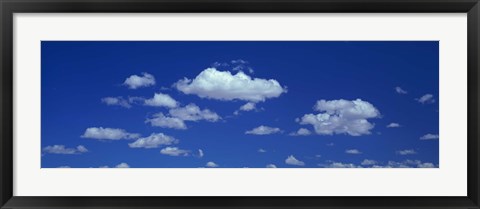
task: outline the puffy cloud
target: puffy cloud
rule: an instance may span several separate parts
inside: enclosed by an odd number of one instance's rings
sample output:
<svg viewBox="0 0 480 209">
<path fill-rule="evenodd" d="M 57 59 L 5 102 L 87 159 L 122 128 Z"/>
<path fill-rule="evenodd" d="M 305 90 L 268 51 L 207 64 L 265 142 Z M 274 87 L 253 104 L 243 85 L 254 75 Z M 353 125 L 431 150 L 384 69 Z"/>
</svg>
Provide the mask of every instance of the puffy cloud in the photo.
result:
<svg viewBox="0 0 480 209">
<path fill-rule="evenodd" d="M 130 166 L 126 163 L 121 163 L 117 165 L 116 164 L 115 168 L 130 168 Z"/>
<path fill-rule="evenodd" d="M 101 99 L 102 102 L 110 106 L 120 106 L 126 108 L 131 108 L 131 105 L 128 100 L 127 100 L 122 97 L 106 97 Z"/>
<path fill-rule="evenodd" d="M 213 112 L 208 109 L 200 110 L 200 109 L 197 105 L 193 104 L 189 104 L 185 106 L 186 107 L 171 109 L 169 110 L 169 114 L 174 117 L 180 119 L 184 121 L 193 121 L 204 120 L 212 122 L 218 121 L 218 120 L 222 118 L 214 112 Z"/>
<path fill-rule="evenodd" d="M 301 118 L 296 120 L 301 124 L 306 125 L 308 124 L 313 126 L 316 133 L 321 135 L 344 134 L 348 134 L 352 136 L 358 136 L 368 134 L 370 134 L 370 130 L 374 128 L 374 124 L 371 123 L 366 119 L 379 117 L 380 115 L 379 111 L 370 103 L 359 99 L 351 101 L 341 99 L 339 100 L 332 100 L 328 101 L 324 100 L 319 100 L 314 107 L 315 110 L 322 113 L 316 114 L 306 114 Z"/>
<path fill-rule="evenodd" d="M 80 145 L 75 148 L 67 148 L 63 145 L 55 145 L 51 146 L 48 146 L 43 148 L 43 152 L 51 154 L 79 154 L 83 153 L 88 152 L 88 149 L 82 145 Z"/>
<path fill-rule="evenodd" d="M 350 154 L 361 154 L 363 153 L 356 149 L 348 149 L 350 150 L 345 150 L 345 153 Z"/>
<path fill-rule="evenodd" d="M 400 150 L 396 152 L 397 154 L 402 155 L 409 155 L 416 154 L 415 150 L 411 149 L 407 149 L 409 150 Z"/>
<path fill-rule="evenodd" d="M 166 94 L 159 93 L 155 93 L 153 98 L 149 99 L 146 99 L 144 102 L 145 105 L 150 106 L 161 107 L 174 108 L 178 106 L 178 102 L 175 100 L 170 96 Z"/>
<path fill-rule="evenodd" d="M 177 147 L 167 147 L 162 149 L 161 149 L 160 153 L 165 155 L 176 156 L 188 156 L 190 152 L 189 150 L 184 150 L 180 149 Z"/>
<path fill-rule="evenodd" d="M 136 89 L 142 87 L 146 87 L 150 86 L 155 85 L 155 79 L 153 75 L 146 73 L 142 73 L 142 76 L 134 75 L 132 75 L 129 77 L 124 81 L 124 85 L 128 86 L 128 88 L 132 89 Z"/>
<path fill-rule="evenodd" d="M 407 94 L 408 92 L 404 90 L 400 87 L 396 86 L 398 87 L 395 87 L 395 91 L 399 94 Z"/>
<path fill-rule="evenodd" d="M 274 164 L 268 164 L 267 163 L 266 168 L 276 168 L 278 167 Z"/>
<path fill-rule="evenodd" d="M 438 139 L 439 137 L 439 135 L 435 134 L 427 134 L 419 138 L 422 140 L 427 140 Z"/>
<path fill-rule="evenodd" d="M 263 153 L 268 152 L 264 149 L 261 148 L 259 149 L 258 150 L 259 153 Z"/>
<path fill-rule="evenodd" d="M 192 80 L 187 78 L 178 81 L 174 85 L 178 90 L 186 94 L 194 94 L 202 98 L 207 98 L 221 100 L 236 100 L 234 99 L 256 102 L 265 101 L 266 99 L 279 97 L 283 93 L 287 91 L 280 85 L 278 81 L 271 79 L 252 78 L 241 71 L 233 75 L 228 71 L 218 71 L 214 68 L 208 68 L 203 71 Z"/>
<path fill-rule="evenodd" d="M 215 167 L 219 167 L 219 165 L 214 162 L 211 161 L 207 163 L 206 166 L 207 167 L 211 167 L 211 168 Z"/>
<path fill-rule="evenodd" d="M 367 166 L 372 165 L 374 165 L 378 163 L 378 162 L 374 160 L 364 159 L 361 163 L 361 165 Z"/>
<path fill-rule="evenodd" d="M 162 145 L 169 145 L 178 143 L 180 141 L 173 137 L 166 135 L 162 133 L 152 133 L 150 136 L 142 138 L 137 139 L 134 143 L 129 143 L 129 147 L 134 148 L 156 148 Z"/>
<path fill-rule="evenodd" d="M 298 131 L 290 133 L 289 135 L 294 136 L 306 136 L 311 135 L 311 131 L 308 131 L 310 130 L 304 128 L 300 128 Z"/>
<path fill-rule="evenodd" d="M 401 125 L 397 123 L 391 123 L 385 127 L 390 128 L 396 128 L 401 127 Z"/>
<path fill-rule="evenodd" d="M 245 104 L 240 107 L 240 110 L 243 111 L 251 111 L 255 109 L 256 108 L 256 104 L 252 102 L 249 102 Z"/>
<path fill-rule="evenodd" d="M 133 133 L 129 133 L 122 129 L 111 128 L 95 127 L 89 127 L 91 128 L 87 128 L 83 135 L 80 137 L 84 138 L 103 139 L 111 140 L 132 139 L 139 138 L 141 134 Z"/>
<path fill-rule="evenodd" d="M 183 120 L 182 120 L 178 118 L 170 117 L 166 116 L 162 113 L 158 113 L 154 115 L 153 114 L 153 118 L 149 118 L 144 122 L 149 123 L 153 126 L 161 127 L 166 128 L 182 129 L 186 129 L 187 127 Z"/>
<path fill-rule="evenodd" d="M 435 102 L 435 99 L 433 99 L 433 95 L 431 94 L 426 94 L 421 97 L 417 99 L 416 100 L 420 103 L 424 104 L 433 103 Z"/>
<path fill-rule="evenodd" d="M 204 155 L 204 153 L 202 149 L 198 149 L 198 157 L 202 158 Z"/>
<path fill-rule="evenodd" d="M 297 159 L 292 155 L 290 155 L 290 157 L 289 155 L 285 161 L 286 164 L 291 165 L 301 166 L 305 166 L 305 163 L 304 162 Z"/>
<path fill-rule="evenodd" d="M 278 128 L 265 126 L 261 125 L 261 126 L 255 128 L 251 130 L 245 132 L 246 134 L 259 135 L 267 135 L 272 134 L 279 133 L 282 131 Z"/>
</svg>

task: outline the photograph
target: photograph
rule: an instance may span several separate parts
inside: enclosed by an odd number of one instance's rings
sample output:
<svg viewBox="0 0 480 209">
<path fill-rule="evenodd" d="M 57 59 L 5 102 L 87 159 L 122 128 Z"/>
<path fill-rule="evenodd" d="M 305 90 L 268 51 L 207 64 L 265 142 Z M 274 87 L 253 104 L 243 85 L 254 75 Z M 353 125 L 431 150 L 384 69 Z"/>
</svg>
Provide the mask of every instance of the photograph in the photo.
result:
<svg viewBox="0 0 480 209">
<path fill-rule="evenodd" d="M 60 41 L 48 40 L 41 43 L 41 169 L 85 168 L 204 168 L 255 168 L 324 169 L 349 168 L 396 169 L 400 168 L 437 169 L 441 167 L 439 160 L 439 41 L 245 41 Z"/>
</svg>

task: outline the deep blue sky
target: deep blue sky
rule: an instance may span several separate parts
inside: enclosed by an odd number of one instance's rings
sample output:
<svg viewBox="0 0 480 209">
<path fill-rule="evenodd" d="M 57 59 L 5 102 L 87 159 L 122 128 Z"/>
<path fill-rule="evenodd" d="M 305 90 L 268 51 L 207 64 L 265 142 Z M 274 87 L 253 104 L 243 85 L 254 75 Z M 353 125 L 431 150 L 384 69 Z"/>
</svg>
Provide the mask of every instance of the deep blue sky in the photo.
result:
<svg viewBox="0 0 480 209">
<path fill-rule="evenodd" d="M 397 42 L 315 41 L 228 42 L 220 41 L 119 42 L 91 41 L 42 41 L 42 90 L 42 168 L 66 166 L 73 167 L 114 167 L 123 162 L 134 168 L 204 167 L 210 161 L 215 162 L 221 168 L 264 167 L 268 164 L 273 164 L 277 167 L 308 168 L 348 166 L 373 167 L 360 164 L 366 159 L 375 161 L 376 166 L 401 165 L 415 166 L 430 165 L 439 166 L 439 139 L 421 140 L 422 136 L 428 134 L 437 135 L 439 131 L 438 101 L 439 93 L 438 41 Z M 243 67 L 246 74 L 254 78 L 274 79 L 289 91 L 277 97 L 256 104 L 257 111 L 241 112 L 237 115 L 232 114 L 248 101 L 237 100 L 227 101 L 203 98 L 193 94 L 184 94 L 171 85 L 185 77 L 191 79 L 216 63 L 229 63 L 216 68 L 219 72 L 229 70 L 234 74 L 232 61 L 240 59 L 249 62 Z M 316 102 L 322 100 L 353 100 L 360 99 L 373 105 L 380 113 L 378 117 L 366 119 L 374 126 L 369 133 L 357 136 L 341 133 L 330 135 L 316 134 L 312 125 L 301 125 L 294 120 L 310 113 L 319 114 L 313 108 Z M 169 108 L 145 106 L 139 101 L 128 108 L 102 103 L 102 97 L 135 97 L 152 98 L 155 93 L 167 94 L 180 103 L 180 108 L 192 102 L 202 109 L 208 109 L 218 114 L 222 119 L 216 122 L 198 121 L 185 121 L 188 129 L 182 130 L 152 126 L 144 121 L 160 111 L 167 116 Z M 159 153 L 166 145 L 149 149 L 128 147 L 135 139 L 112 140 L 81 137 L 89 127 L 99 127 L 120 129 L 146 137 L 153 133 L 163 133 L 179 140 L 178 144 L 168 146 L 192 151 L 188 156 L 170 156 Z M 153 75 L 156 81 L 155 85 L 130 90 L 124 83 L 125 79 L 133 75 L 141 76 L 143 72 Z M 49 152 L 45 147 L 64 144 L 65 148 L 74 148 L 81 144 L 89 151 L 73 154 L 57 154 Z M 250 135 L 245 132 L 261 125 L 279 128 L 283 132 L 267 135 Z M 307 128 L 313 133 L 308 136 L 289 136 L 300 128 Z M 291 155 L 303 162 L 305 166 L 291 165 L 284 161 Z M 417 99 L 431 93 L 435 102 L 428 101 L 421 103 Z M 400 95 L 394 88 L 398 86 L 409 93 Z M 403 155 L 398 151 L 413 150 L 414 154 Z M 362 154 L 347 154 L 346 150 L 358 150 Z M 391 123 L 401 124 L 399 128 L 386 128 Z M 198 149 L 203 149 L 204 157 L 198 156 Z M 253 73 L 248 72 L 248 67 L 254 69 Z"/>
</svg>

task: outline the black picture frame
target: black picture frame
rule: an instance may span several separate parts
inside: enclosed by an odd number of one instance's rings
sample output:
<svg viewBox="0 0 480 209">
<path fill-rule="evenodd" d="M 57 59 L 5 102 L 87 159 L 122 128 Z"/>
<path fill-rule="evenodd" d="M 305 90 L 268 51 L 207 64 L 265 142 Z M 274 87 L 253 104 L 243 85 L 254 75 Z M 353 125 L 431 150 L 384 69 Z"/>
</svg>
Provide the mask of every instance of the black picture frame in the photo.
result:
<svg viewBox="0 0 480 209">
<path fill-rule="evenodd" d="M 0 0 L 1 18 L 1 53 L 0 57 L 1 69 L 0 112 L 2 124 L 0 128 L 0 202 L 1 208 L 97 208 L 183 208 L 294 208 L 463 208 L 467 209 L 480 208 L 479 187 L 479 116 L 479 60 L 480 5 L 478 0 L 290 0 L 133 0 L 7 0 Z M 13 111 L 15 107 L 13 101 L 13 13 L 84 13 L 154 13 L 158 12 L 167 13 L 199 13 L 203 12 L 222 13 L 284 13 L 427 13 L 468 13 L 468 23 L 468 180 L 468 195 L 464 197 L 350 197 L 191 197 L 29 197 L 13 196 Z"/>
</svg>

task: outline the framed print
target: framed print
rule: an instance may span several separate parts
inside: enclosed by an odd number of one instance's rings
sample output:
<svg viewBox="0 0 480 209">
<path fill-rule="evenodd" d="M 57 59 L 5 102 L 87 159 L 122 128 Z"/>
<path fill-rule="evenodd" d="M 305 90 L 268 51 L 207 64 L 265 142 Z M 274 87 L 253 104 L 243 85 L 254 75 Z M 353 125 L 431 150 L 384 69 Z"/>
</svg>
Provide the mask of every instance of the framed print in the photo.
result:
<svg viewBox="0 0 480 209">
<path fill-rule="evenodd" d="M 1 208 L 285 208 L 479 208 L 478 173 L 479 4 L 477 0 L 455 1 L 324 1 L 174 1 L 152 0 L 138 2 L 126 0 L 100 1 L 16 1 L 2 0 L 1 110 Z"/>
</svg>

